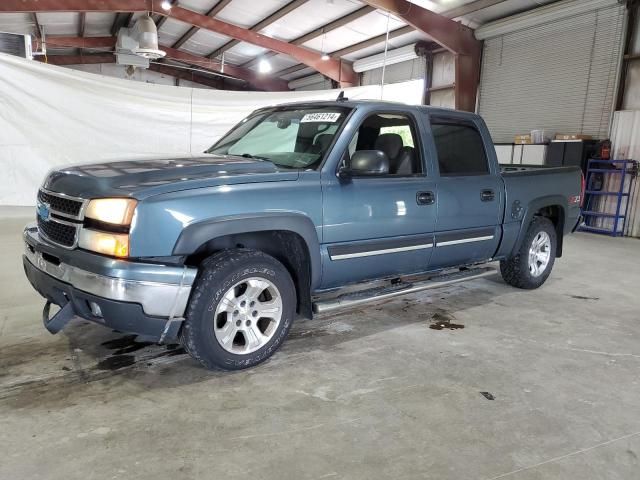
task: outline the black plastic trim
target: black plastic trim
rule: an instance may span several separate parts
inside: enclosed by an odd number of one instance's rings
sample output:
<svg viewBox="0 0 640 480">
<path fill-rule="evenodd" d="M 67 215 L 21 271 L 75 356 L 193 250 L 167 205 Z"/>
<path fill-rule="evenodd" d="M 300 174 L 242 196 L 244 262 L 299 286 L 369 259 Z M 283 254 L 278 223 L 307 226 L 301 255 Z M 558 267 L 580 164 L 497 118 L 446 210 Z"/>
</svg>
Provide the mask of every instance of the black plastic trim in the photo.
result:
<svg viewBox="0 0 640 480">
<path fill-rule="evenodd" d="M 491 227 L 486 228 L 468 229 L 467 230 L 449 233 L 436 233 L 436 247 L 439 242 L 446 242 L 453 241 L 470 239 L 478 237 L 491 236 L 495 236 L 495 228 Z"/>
<path fill-rule="evenodd" d="M 370 252 L 382 250 L 401 248 L 423 245 L 433 245 L 433 235 L 427 234 L 408 238 L 394 238 L 371 241 L 356 242 L 347 244 L 335 245 L 328 247 L 328 252 L 331 257 L 337 256 Z"/>
<path fill-rule="evenodd" d="M 267 231 L 288 231 L 298 234 L 305 242 L 311 262 L 311 290 L 315 289 L 320 283 L 321 271 L 320 248 L 315 226 L 309 217 L 301 214 L 290 212 L 261 212 L 261 213 L 222 217 L 195 223 L 186 227 L 181 233 L 173 249 L 172 255 L 190 255 L 196 252 L 201 246 L 214 239 L 228 235 Z"/>
</svg>

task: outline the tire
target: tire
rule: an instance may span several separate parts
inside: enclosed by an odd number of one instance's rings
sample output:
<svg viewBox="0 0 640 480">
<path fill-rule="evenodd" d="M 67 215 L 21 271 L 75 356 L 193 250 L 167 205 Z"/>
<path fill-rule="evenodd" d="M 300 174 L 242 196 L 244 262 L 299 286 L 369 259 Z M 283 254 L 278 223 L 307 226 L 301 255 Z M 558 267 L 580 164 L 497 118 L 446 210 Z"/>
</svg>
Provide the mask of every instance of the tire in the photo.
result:
<svg viewBox="0 0 640 480">
<path fill-rule="evenodd" d="M 503 279 L 512 286 L 523 289 L 534 289 L 540 287 L 548 278 L 552 270 L 555 261 L 557 244 L 557 236 L 554 224 L 546 217 L 534 217 L 529 226 L 524 239 L 517 253 L 513 257 L 500 261 L 500 268 Z M 533 253 L 537 248 L 534 242 L 538 244 L 544 239 L 548 240 L 539 251 L 539 256 L 534 258 Z M 547 258 L 546 264 L 542 259 Z"/>
<path fill-rule="evenodd" d="M 221 251 L 203 261 L 187 308 L 186 319 L 181 331 L 181 341 L 188 353 L 208 369 L 236 370 L 252 367 L 266 360 L 277 351 L 289 332 L 296 310 L 296 290 L 290 275 L 284 266 L 274 258 L 260 251 L 243 249 Z"/>
</svg>

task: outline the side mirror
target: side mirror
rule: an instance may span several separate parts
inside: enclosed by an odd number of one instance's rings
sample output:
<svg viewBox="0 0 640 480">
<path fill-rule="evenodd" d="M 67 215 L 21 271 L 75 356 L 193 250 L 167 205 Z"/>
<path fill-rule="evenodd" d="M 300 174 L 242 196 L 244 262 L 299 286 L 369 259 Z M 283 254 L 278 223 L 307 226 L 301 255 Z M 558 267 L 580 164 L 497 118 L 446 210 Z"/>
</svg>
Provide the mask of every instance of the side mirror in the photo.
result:
<svg viewBox="0 0 640 480">
<path fill-rule="evenodd" d="M 383 151 L 377 150 L 361 150 L 353 153 L 349 163 L 349 167 L 340 169 L 339 175 L 342 179 L 348 176 L 367 176 L 384 175 L 389 173 L 389 160 L 387 156 Z"/>
</svg>

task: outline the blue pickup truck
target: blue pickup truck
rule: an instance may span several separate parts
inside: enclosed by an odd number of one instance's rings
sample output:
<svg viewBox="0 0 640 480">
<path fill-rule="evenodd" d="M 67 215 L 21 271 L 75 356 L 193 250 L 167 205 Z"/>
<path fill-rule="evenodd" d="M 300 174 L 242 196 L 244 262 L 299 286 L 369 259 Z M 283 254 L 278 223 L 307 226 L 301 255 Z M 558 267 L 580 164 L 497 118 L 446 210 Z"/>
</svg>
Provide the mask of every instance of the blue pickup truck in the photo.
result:
<svg viewBox="0 0 640 480">
<path fill-rule="evenodd" d="M 564 235 L 573 231 L 578 223 L 584 186 L 578 168 L 500 168 L 486 124 L 475 114 L 419 106 L 341 99 L 330 102 L 297 103 L 259 109 L 244 119 L 202 155 L 196 157 L 127 161 L 69 167 L 49 173 L 37 194 L 37 222 L 24 228 L 24 269 L 31 284 L 46 300 L 42 318 L 47 329 L 56 334 L 75 316 L 124 332 L 131 332 L 163 343 L 180 341 L 188 352 L 208 368 L 237 369 L 254 366 L 271 356 L 283 342 L 294 319 L 493 274 L 488 262 L 498 261 L 505 282 L 526 290 L 542 286 L 562 252 Z M 49 311 L 52 303 L 61 307 L 54 315 Z"/>
</svg>

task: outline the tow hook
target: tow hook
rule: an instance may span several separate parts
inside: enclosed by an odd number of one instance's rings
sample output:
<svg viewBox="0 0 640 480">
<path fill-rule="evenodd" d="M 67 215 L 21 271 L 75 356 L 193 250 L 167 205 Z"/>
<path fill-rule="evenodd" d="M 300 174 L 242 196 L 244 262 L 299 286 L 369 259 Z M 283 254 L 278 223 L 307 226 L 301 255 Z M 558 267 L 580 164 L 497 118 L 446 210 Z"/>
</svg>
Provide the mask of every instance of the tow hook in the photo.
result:
<svg viewBox="0 0 640 480">
<path fill-rule="evenodd" d="M 66 325 L 75 315 L 72 302 L 67 302 L 53 317 L 49 318 L 51 302 L 47 301 L 43 309 L 43 323 L 45 327 L 50 333 L 55 334 L 62 330 Z"/>
</svg>

